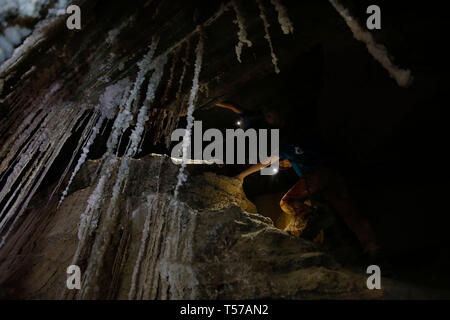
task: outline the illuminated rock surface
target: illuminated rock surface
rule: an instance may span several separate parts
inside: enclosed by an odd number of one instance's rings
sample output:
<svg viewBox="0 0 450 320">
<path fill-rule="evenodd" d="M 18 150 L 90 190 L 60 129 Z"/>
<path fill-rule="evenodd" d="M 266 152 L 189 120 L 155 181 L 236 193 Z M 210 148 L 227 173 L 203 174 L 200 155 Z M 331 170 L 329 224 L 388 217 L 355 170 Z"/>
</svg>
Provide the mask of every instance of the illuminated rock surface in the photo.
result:
<svg viewBox="0 0 450 320">
<path fill-rule="evenodd" d="M 131 160 L 129 182 L 119 200 L 120 222 L 114 228 L 114 238 L 108 247 L 104 266 L 98 279 L 93 285 L 93 290 L 82 298 L 184 299 L 197 298 L 215 299 L 292 298 L 411 298 L 430 297 L 430 292 L 392 282 L 383 278 L 383 290 L 367 290 L 366 277 L 362 270 L 358 273 L 344 269 L 318 246 L 306 240 L 295 238 L 273 227 L 271 220 L 256 213 L 253 205 L 245 196 L 237 180 L 207 172 L 190 178 L 180 193 L 179 211 L 170 208 L 170 197 L 176 182 L 175 175 L 177 168 L 169 159 L 155 156 L 148 156 L 140 160 Z M 44 203 L 33 203 L 29 213 L 14 238 L 6 248 L 9 253 L 7 262 L 2 258 L 1 272 L 2 294 L 9 297 L 51 299 L 60 298 L 64 288 L 66 278 L 65 269 L 70 264 L 78 242 L 77 233 L 80 215 L 84 211 L 87 199 L 95 186 L 92 177 L 98 163 L 89 160 L 83 167 L 75 180 L 67 197 L 58 209 L 38 208 Z M 142 243 L 142 235 L 147 217 L 149 219 L 147 239 Z M 148 177 L 156 174 L 161 169 L 161 179 L 159 185 Z M 133 283 L 133 272 L 136 267 L 138 271 Z M 33 242 L 23 235 L 33 235 Z M 65 298 L 74 298 L 70 292 Z M 138 261 L 139 250 L 143 254 Z M 153 198 L 150 206 L 148 198 Z"/>
</svg>

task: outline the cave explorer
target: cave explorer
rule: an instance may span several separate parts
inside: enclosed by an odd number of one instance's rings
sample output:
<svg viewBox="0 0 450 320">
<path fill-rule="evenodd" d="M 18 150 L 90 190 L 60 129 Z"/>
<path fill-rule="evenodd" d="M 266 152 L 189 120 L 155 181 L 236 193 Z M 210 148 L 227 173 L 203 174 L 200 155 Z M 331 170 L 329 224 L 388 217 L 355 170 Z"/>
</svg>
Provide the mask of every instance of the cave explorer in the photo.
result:
<svg viewBox="0 0 450 320">
<path fill-rule="evenodd" d="M 264 163 L 259 163 L 251 166 L 236 176 L 242 183 L 247 176 L 258 171 L 276 161 L 280 161 L 280 168 L 292 167 L 300 179 L 283 197 L 280 202 L 280 207 L 284 212 L 292 217 L 291 221 L 286 230 L 295 236 L 300 236 L 307 225 L 309 216 L 312 212 L 312 208 L 304 203 L 311 195 L 321 191 L 324 195 L 326 200 L 337 212 L 356 236 L 364 252 L 370 259 L 379 257 L 379 246 L 376 240 L 375 234 L 369 222 L 360 214 L 348 192 L 344 178 L 335 170 L 325 163 L 331 158 L 318 134 L 309 128 L 304 131 L 294 116 L 287 117 L 273 109 L 266 108 L 262 111 L 264 120 L 269 126 L 280 128 L 281 138 L 279 156 L 273 156 Z M 216 106 L 231 110 L 239 115 L 237 125 L 245 130 L 253 125 L 259 117 L 256 113 L 244 112 L 238 108 L 228 103 L 217 103 Z M 321 231 L 322 240 L 323 242 L 323 231 Z"/>
</svg>

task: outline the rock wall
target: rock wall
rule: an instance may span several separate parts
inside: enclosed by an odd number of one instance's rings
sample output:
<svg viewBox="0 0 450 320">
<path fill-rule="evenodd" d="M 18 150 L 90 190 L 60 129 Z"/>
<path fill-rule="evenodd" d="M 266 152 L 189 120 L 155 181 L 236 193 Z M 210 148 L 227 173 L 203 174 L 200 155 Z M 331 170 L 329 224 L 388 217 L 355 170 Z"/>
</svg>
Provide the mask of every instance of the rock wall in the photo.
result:
<svg viewBox="0 0 450 320">
<path fill-rule="evenodd" d="M 318 245 L 303 239 L 295 238 L 274 227 L 271 220 L 256 213 L 255 207 L 246 197 L 238 180 L 208 172 L 208 166 L 191 176 L 176 202 L 172 197 L 178 167 L 168 157 L 152 155 L 131 162 L 129 180 L 119 199 L 118 221 L 110 230 L 112 237 L 97 269 L 91 267 L 97 257 L 91 255 L 95 237 L 106 237 L 101 232 L 106 210 L 102 210 L 98 231 L 89 238 L 87 249 L 76 262 L 81 267 L 83 280 L 81 290 L 66 290 L 66 268 L 71 264 L 80 242 L 77 236 L 81 216 L 86 208 L 88 199 L 96 184 L 95 172 L 99 161 L 90 161 L 85 164 L 73 184 L 69 194 L 58 209 L 54 204 L 50 209 L 38 200 L 33 202 L 25 219 L 9 243 L 0 252 L 0 281 L 2 298 L 50 299 L 237 299 L 272 298 L 294 299 L 315 298 L 343 298 L 424 297 L 425 291 L 418 291 L 383 279 L 383 290 L 367 290 L 365 271 L 355 272 L 344 269 Z M 89 267 L 96 272 L 87 280 Z M 36 198 L 43 199 L 45 191 Z"/>
</svg>

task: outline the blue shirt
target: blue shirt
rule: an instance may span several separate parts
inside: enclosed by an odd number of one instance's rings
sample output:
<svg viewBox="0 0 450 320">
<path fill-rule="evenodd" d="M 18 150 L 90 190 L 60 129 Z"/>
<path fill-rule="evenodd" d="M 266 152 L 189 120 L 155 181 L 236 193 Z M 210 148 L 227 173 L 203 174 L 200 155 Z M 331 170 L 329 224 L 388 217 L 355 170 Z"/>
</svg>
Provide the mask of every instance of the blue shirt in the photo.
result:
<svg viewBox="0 0 450 320">
<path fill-rule="evenodd" d="M 321 151 L 323 144 L 320 138 L 316 137 L 312 137 L 298 143 L 292 143 L 284 145 L 280 148 L 279 153 L 280 161 L 288 160 L 298 176 L 301 178 L 306 174 L 312 172 L 316 167 L 324 162 L 324 155 Z"/>
</svg>

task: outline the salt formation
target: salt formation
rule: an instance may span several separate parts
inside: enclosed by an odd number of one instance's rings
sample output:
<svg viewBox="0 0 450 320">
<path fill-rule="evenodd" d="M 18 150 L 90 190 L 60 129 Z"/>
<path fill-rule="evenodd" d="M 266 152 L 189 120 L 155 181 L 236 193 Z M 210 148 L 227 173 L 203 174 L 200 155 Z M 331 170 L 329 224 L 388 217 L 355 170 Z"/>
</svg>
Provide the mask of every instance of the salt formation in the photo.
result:
<svg viewBox="0 0 450 320">
<path fill-rule="evenodd" d="M 192 267 L 183 263 L 193 259 L 193 246 L 196 217 L 193 211 L 182 203 L 174 204 L 173 199 L 166 193 L 159 193 L 159 187 L 156 191 L 145 196 L 144 203 L 136 209 L 134 214 L 146 218 L 142 229 L 137 254 L 133 264 L 129 290 L 127 295 L 128 299 L 194 299 L 198 294 L 197 290 L 198 282 Z M 165 157 L 161 157 L 155 161 L 158 162 L 156 170 L 160 170 Z"/>
<path fill-rule="evenodd" d="M 12 56 L 14 50 L 22 41 L 26 37 L 31 33 L 31 30 L 22 26 L 18 25 L 7 26 L 6 19 L 8 17 L 19 17 L 23 19 L 32 19 L 34 20 L 41 19 L 40 13 L 44 8 L 50 4 L 50 0 L 0 0 L 0 19 L 1 27 L 5 27 L 3 34 L 0 34 L 0 64 Z M 66 8 L 71 1 L 67 0 L 60 0 L 54 4 L 54 6 L 48 9 L 47 17 L 57 16 L 66 14 Z"/>
<path fill-rule="evenodd" d="M 16 164 L 9 175 L 3 188 L 0 194 L 0 202 L 7 195 L 16 181 L 20 184 L 9 198 L 5 206 L 0 214 L 1 218 L 0 225 L 0 233 L 4 234 L 0 243 L 1 248 L 27 207 L 29 202 L 44 178 L 58 154 L 69 137 L 77 122 L 83 115 L 84 111 L 70 106 L 60 106 L 53 108 L 46 116 L 41 126 L 30 138 L 20 155 L 15 162 Z M 18 150 L 10 150 L 10 152 L 16 154 Z M 8 230 L 4 229 L 8 226 Z"/>
<path fill-rule="evenodd" d="M 141 237 L 141 242 L 138 254 L 133 271 L 130 289 L 128 296 L 129 299 L 135 299 L 136 284 L 138 273 L 140 270 L 142 262 L 142 258 L 144 257 L 144 253 L 146 249 L 146 244 L 149 233 L 150 227 L 150 222 L 155 209 L 158 209 L 158 205 L 160 184 L 161 169 L 164 158 L 160 157 L 158 161 L 158 173 L 155 178 L 157 182 L 157 186 L 155 194 L 147 195 L 146 200 L 146 210 L 147 212 Z"/>
<path fill-rule="evenodd" d="M 123 97 L 125 92 L 127 91 L 130 84 L 128 78 L 118 81 L 118 82 L 107 87 L 104 92 L 99 99 L 99 103 L 98 107 L 103 116 L 109 119 L 114 119 L 117 107 L 120 105 L 122 97 Z"/>
<path fill-rule="evenodd" d="M 294 28 L 292 23 L 289 18 L 287 13 L 287 9 L 280 3 L 280 0 L 271 0 L 271 2 L 275 8 L 278 14 L 278 20 L 282 30 L 284 34 L 294 33 Z"/>
<path fill-rule="evenodd" d="M 101 115 L 95 115 L 98 120 L 95 126 L 92 130 L 86 143 L 82 150 L 82 154 L 79 159 L 75 168 L 73 171 L 68 183 L 65 189 L 62 194 L 59 204 L 59 206 L 66 196 L 67 196 L 69 188 L 73 180 L 80 169 L 82 165 L 85 161 L 89 152 L 90 147 L 93 143 L 102 126 L 105 119 L 105 116 Z"/>
<path fill-rule="evenodd" d="M 134 84 L 132 89 L 127 97 L 123 97 L 127 99 L 121 106 L 119 113 L 114 122 L 113 127 L 112 133 L 108 140 L 107 145 L 107 151 L 104 156 L 104 158 L 112 155 L 118 144 L 120 137 L 123 133 L 128 127 L 133 117 L 132 113 L 130 111 L 131 105 L 138 95 L 140 88 L 144 82 L 145 76 L 149 69 L 151 60 L 155 52 L 159 40 L 154 40 L 151 45 L 148 52 L 144 57 L 138 64 L 139 69 L 136 80 Z"/>
<path fill-rule="evenodd" d="M 386 47 L 376 42 L 371 33 L 363 29 L 357 21 L 353 18 L 345 7 L 336 0 L 329 0 L 333 6 L 344 19 L 346 23 L 353 33 L 354 38 L 365 43 L 370 54 L 389 72 L 390 76 L 394 78 L 399 86 L 404 87 L 408 87 L 412 82 L 413 78 L 410 70 L 401 69 L 393 63 L 388 52 Z"/>
<path fill-rule="evenodd" d="M 54 193 L 59 189 L 62 182 L 73 162 L 75 156 L 78 152 L 82 144 L 85 143 L 83 148 L 82 153 L 65 189 L 62 194 L 61 198 L 58 205 L 58 207 L 67 195 L 70 186 L 72 182 L 82 165 L 85 161 L 89 152 L 90 147 L 93 143 L 103 124 L 105 119 L 113 119 L 118 105 L 120 104 L 122 98 L 129 87 L 129 83 L 128 79 L 123 79 L 107 87 L 99 99 L 99 105 L 95 108 L 96 110 L 85 127 L 79 141 L 77 148 L 74 149 L 73 155 L 66 169 L 61 177 L 59 182 L 49 200 L 50 201 Z M 83 125 L 83 121 L 80 121 L 79 127 Z"/>
<path fill-rule="evenodd" d="M 149 82 L 145 101 L 138 114 L 135 127 L 131 134 L 129 142 L 125 154 L 121 159 L 115 183 L 112 189 L 112 193 L 106 213 L 104 221 L 99 232 L 101 236 L 95 238 L 91 256 L 91 262 L 87 267 L 85 280 L 84 278 L 85 289 L 81 294 L 87 294 L 90 289 L 89 283 L 97 274 L 96 270 L 101 268 L 106 248 L 106 244 L 112 235 L 109 230 L 117 218 L 116 208 L 118 199 L 122 189 L 126 184 L 126 180 L 128 177 L 130 160 L 137 152 L 139 144 L 141 140 L 145 124 L 148 119 L 148 110 L 155 97 L 155 93 L 163 74 L 164 67 L 167 60 L 167 56 L 163 54 L 158 57 L 154 62 L 155 68 Z M 145 75 L 149 69 L 151 59 L 155 49 L 153 46 L 150 51 L 138 65 L 140 70 L 132 92 L 137 92 L 137 86 L 142 84 Z M 124 127 L 128 127 L 130 122 L 129 117 Z M 127 106 L 131 105 L 130 97 L 127 102 Z M 109 165 L 106 170 L 111 170 Z"/>
<path fill-rule="evenodd" d="M 188 158 L 188 149 L 191 144 L 191 133 L 194 121 L 193 114 L 195 108 L 194 104 L 197 94 L 199 86 L 199 76 L 202 64 L 203 54 L 203 47 L 204 45 L 202 36 L 201 35 L 196 49 L 196 57 L 194 69 L 194 73 L 193 82 L 188 102 L 187 126 L 186 128 L 185 135 L 183 138 L 182 148 L 183 152 L 183 162 L 181 165 L 178 176 L 178 181 L 174 193 L 174 198 L 177 198 L 179 189 L 184 182 L 186 181 L 187 177 L 184 172 Z"/>
<path fill-rule="evenodd" d="M 31 30 L 27 28 L 19 26 L 12 26 L 4 30 L 4 34 L 0 36 L 0 63 L 2 62 L 11 56 L 16 46 L 21 43 L 22 39 L 30 34 Z"/>
<path fill-rule="evenodd" d="M 78 142 L 77 147 L 73 150 L 71 158 L 68 165 L 67 165 L 65 170 L 59 179 L 59 181 L 49 198 L 48 203 L 51 201 L 55 193 L 59 191 L 60 188 L 74 161 L 76 156 L 79 152 L 81 148 L 88 139 L 89 135 L 90 135 L 95 124 L 98 119 L 97 113 L 93 114 L 89 112 L 86 112 L 86 115 L 81 118 L 78 125 L 75 129 L 75 131 L 79 131 L 84 124 L 81 136 Z M 70 180 L 69 185 L 72 184 Z M 68 190 L 68 185 L 67 188 Z"/>
<path fill-rule="evenodd" d="M 130 290 L 128 296 L 131 301 L 135 296 L 136 284 L 136 280 L 138 276 L 139 268 L 145 251 L 147 238 L 149 234 L 150 220 L 152 212 L 153 204 L 155 200 L 155 195 L 148 195 L 146 204 L 148 213 L 147 213 L 142 233 L 141 244 L 139 250 L 137 259 L 133 270 L 132 279 Z"/>
<path fill-rule="evenodd" d="M 241 63 L 241 55 L 244 44 L 250 47 L 252 46 L 252 42 L 247 38 L 247 33 L 245 27 L 245 21 L 243 16 L 237 4 L 236 0 L 232 0 L 231 3 L 236 14 L 236 20 L 232 21 L 238 26 L 239 29 L 237 34 L 239 42 L 238 43 L 235 48 L 236 53 L 238 61 Z"/>
<path fill-rule="evenodd" d="M 112 130 L 107 142 L 107 149 L 102 158 L 103 163 L 101 175 L 95 189 L 89 197 L 87 206 L 80 218 L 80 223 L 78 231 L 79 242 L 75 253 L 72 259 L 72 264 L 76 264 L 80 256 L 86 249 L 88 239 L 96 229 L 99 221 L 101 205 L 103 205 L 106 182 L 112 175 L 118 164 L 118 160 L 115 156 L 115 151 L 119 148 L 120 139 L 123 133 L 130 125 L 133 119 L 133 115 L 130 110 L 133 102 L 138 98 L 138 94 L 147 74 L 150 69 L 152 60 L 159 41 L 155 38 L 141 61 L 137 63 L 139 70 L 132 88 L 127 80 L 122 80 L 116 85 L 108 87 L 100 98 L 100 102 L 102 106 L 103 116 L 112 115 L 116 105 L 121 106 L 113 124 Z M 129 159 L 135 152 L 140 141 L 144 125 L 148 118 L 146 112 L 148 105 L 151 101 L 146 101 L 139 113 L 136 126 L 130 138 L 130 143 L 127 148 L 126 153 L 120 164 L 119 170 L 116 181 L 114 185 L 106 219 L 100 231 L 102 235 L 109 236 L 107 231 L 113 217 L 112 209 L 120 192 L 121 185 L 125 180 L 127 172 L 127 166 Z M 97 260 L 101 260 L 103 251 L 100 237 L 94 242 L 92 264 L 88 266 L 90 272 L 96 269 L 99 264 Z M 153 99 L 155 94 L 148 91 L 150 90 L 154 92 L 161 76 L 164 65 L 154 72 L 147 92 L 147 99 Z M 86 272 L 85 283 L 89 283 L 91 273 Z M 65 287 L 62 293 L 62 298 L 66 293 Z"/>
<path fill-rule="evenodd" d="M 0 17 L 1 21 L 5 21 L 7 16 L 16 16 L 37 18 L 39 17 L 39 13 L 42 7 L 48 4 L 48 0 L 35 1 L 25 0 L 0 0 Z"/>
<path fill-rule="evenodd" d="M 0 17 L 1 21 L 5 20 L 7 16 L 19 16 L 23 18 L 41 18 L 40 14 L 45 7 L 49 5 L 53 1 L 47 0 L 0 0 Z M 58 0 L 52 7 L 48 9 L 48 15 L 62 15 L 66 13 L 65 11 L 66 7 L 73 1 L 67 0 Z"/>
<path fill-rule="evenodd" d="M 262 20 L 264 25 L 265 33 L 265 38 L 267 41 L 269 45 L 271 53 L 272 61 L 276 73 L 277 73 L 281 72 L 278 66 L 278 59 L 275 54 L 274 51 L 269 31 L 270 25 L 265 14 L 265 10 L 261 0 L 255 0 L 257 1 L 260 12 L 260 17 Z"/>
<path fill-rule="evenodd" d="M 155 97 L 155 93 L 161 79 L 167 58 L 166 55 L 158 58 L 160 62 L 158 64 L 151 77 L 147 91 L 145 103 L 140 110 L 137 119 L 137 123 L 135 129 L 132 133 L 130 137 L 131 144 L 126 153 L 126 157 L 130 157 L 134 156 L 137 152 L 138 146 L 141 140 L 142 134 L 144 130 L 144 126 L 148 119 L 148 109 L 150 105 L 153 101 Z"/>
<path fill-rule="evenodd" d="M 45 124 L 49 120 L 48 116 L 52 108 L 47 106 L 53 94 L 59 90 L 61 86 L 59 82 L 55 82 L 50 88 L 48 92 L 41 101 L 36 101 L 37 105 L 34 111 L 30 111 L 28 116 L 24 120 L 14 134 L 5 141 L 0 151 L 0 155 L 5 156 L 0 164 L 0 172 L 2 172 L 2 176 L 7 173 L 8 165 L 15 155 L 17 160 L 21 157 L 29 144 L 22 149 L 20 148 L 36 129 L 42 120 Z M 0 201 L 2 199 L 0 195 Z"/>
<path fill-rule="evenodd" d="M 62 15 L 66 14 L 66 9 L 71 1 L 69 0 L 58 0 L 53 7 L 49 9 L 48 14 L 48 16 L 58 15 Z"/>
</svg>

